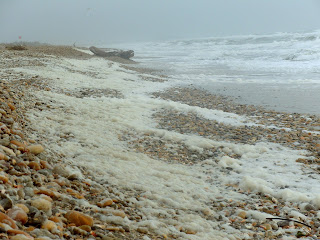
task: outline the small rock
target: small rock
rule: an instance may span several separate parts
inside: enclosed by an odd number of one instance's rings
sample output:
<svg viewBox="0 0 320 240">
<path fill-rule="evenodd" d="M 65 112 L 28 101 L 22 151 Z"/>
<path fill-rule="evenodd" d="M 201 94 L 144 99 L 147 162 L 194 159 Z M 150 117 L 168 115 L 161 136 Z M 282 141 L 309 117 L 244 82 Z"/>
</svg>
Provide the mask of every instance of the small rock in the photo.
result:
<svg viewBox="0 0 320 240">
<path fill-rule="evenodd" d="M 1 180 L 3 184 L 4 182 L 4 184 L 9 182 L 9 181 L 8 177 L 1 175 L 0 176 L 0 182 Z"/>
<path fill-rule="evenodd" d="M 0 146 L 0 147 L 4 152 L 10 156 L 16 156 L 16 155 L 13 151 L 13 150 L 4 146 Z"/>
<path fill-rule="evenodd" d="M 138 227 L 137 230 L 139 233 L 147 234 L 148 232 L 148 228 L 144 227 Z"/>
<path fill-rule="evenodd" d="M 242 211 L 238 213 L 238 216 L 244 219 L 245 219 L 247 214 L 246 213 L 245 211 Z"/>
<path fill-rule="evenodd" d="M 196 231 L 192 230 L 186 230 L 185 233 L 188 234 L 192 234 L 192 235 L 196 234 Z"/>
<path fill-rule="evenodd" d="M 16 140 L 13 140 L 9 142 L 19 147 L 25 148 L 25 144 L 22 143 Z"/>
<path fill-rule="evenodd" d="M 32 175 L 33 183 L 34 185 L 39 187 L 43 185 L 43 180 L 42 176 L 44 175 L 38 174 L 34 174 Z"/>
<path fill-rule="evenodd" d="M 34 236 L 40 238 L 49 239 L 47 238 L 52 239 L 56 239 L 56 236 L 49 232 L 48 230 L 44 229 L 35 229 L 29 233 L 33 235 L 31 236 Z"/>
<path fill-rule="evenodd" d="M 71 223 L 73 223 L 77 226 L 87 225 L 91 227 L 93 224 L 93 219 L 91 217 L 81 213 L 77 211 L 69 211 L 65 216 L 67 220 Z"/>
<path fill-rule="evenodd" d="M 109 206 L 113 204 L 113 200 L 111 199 L 105 199 L 103 200 L 97 204 L 98 206 L 102 208 L 103 207 Z"/>
<path fill-rule="evenodd" d="M 107 229 L 105 230 L 117 232 L 121 230 L 120 229 L 119 227 L 109 226 L 105 228 Z"/>
<path fill-rule="evenodd" d="M 50 197 L 51 198 L 56 198 L 59 194 L 51 190 L 47 189 L 43 187 L 40 187 L 38 190 L 34 190 L 34 193 L 39 194 L 43 194 Z"/>
<path fill-rule="evenodd" d="M 29 213 L 29 209 L 26 205 L 22 204 L 16 204 L 15 207 L 21 208 L 24 212 L 28 214 Z"/>
<path fill-rule="evenodd" d="M 2 193 L 0 193 L 0 199 L 1 197 L 0 204 L 5 210 L 12 208 L 13 204 L 13 202 L 11 198 L 7 195 Z"/>
<path fill-rule="evenodd" d="M 278 230 L 279 227 L 276 222 L 273 221 L 269 224 L 271 225 L 273 230 Z"/>
<path fill-rule="evenodd" d="M 278 227 L 283 227 L 281 228 L 286 227 L 290 225 L 290 222 L 288 221 L 280 221 L 277 223 Z"/>
<path fill-rule="evenodd" d="M 42 168 L 41 167 L 39 163 L 35 162 L 31 162 L 27 165 L 32 169 L 38 171 Z"/>
<path fill-rule="evenodd" d="M 42 168 L 47 169 L 52 169 L 52 166 L 47 162 L 48 161 L 40 160 L 40 165 L 41 163 Z"/>
<path fill-rule="evenodd" d="M 7 215 L 13 219 L 14 220 L 21 223 L 23 225 L 28 222 L 28 217 L 25 211 L 22 209 L 16 206 L 14 207 L 13 208 L 8 210 Z"/>
<path fill-rule="evenodd" d="M 29 151 L 31 153 L 36 155 L 39 154 L 44 151 L 44 147 L 41 145 L 31 145 L 26 148 L 28 152 Z"/>
<path fill-rule="evenodd" d="M 17 195 L 19 196 L 19 200 L 20 198 L 21 200 L 25 198 L 25 194 L 24 190 L 20 188 L 20 189 L 17 190 Z"/>
<path fill-rule="evenodd" d="M 14 220 L 5 214 L 1 212 L 0 213 L 0 222 L 3 223 L 7 224 L 8 225 L 12 228 L 17 229 L 17 225 L 15 224 Z"/>
<path fill-rule="evenodd" d="M 33 240 L 34 238 L 30 236 L 31 237 L 26 236 L 22 234 L 18 234 L 9 238 L 12 240 Z"/>
<path fill-rule="evenodd" d="M 9 160 L 8 155 L 7 157 L 4 153 L 0 153 L 0 160 L 7 160 L 5 161 Z M 1 142 L 0 144 L 1 146 Z"/>
<path fill-rule="evenodd" d="M 118 211 L 113 211 L 112 213 L 114 216 L 118 216 L 122 218 L 125 218 L 126 216 L 126 214 L 122 211 L 116 210 Z"/>
<path fill-rule="evenodd" d="M 77 234 L 82 235 L 87 235 L 88 234 L 87 231 L 84 230 L 78 227 L 70 227 L 71 232 L 74 234 L 79 235 Z"/>
<path fill-rule="evenodd" d="M 40 225 L 44 223 L 44 222 L 48 220 L 48 218 L 46 214 L 41 210 L 39 210 L 31 206 L 30 208 L 29 219 L 28 223 L 30 223 L 32 225 Z"/>
<path fill-rule="evenodd" d="M 304 208 L 305 212 L 306 211 L 316 210 L 316 208 L 311 204 L 307 204 Z"/>
<path fill-rule="evenodd" d="M 25 195 L 29 197 L 33 197 L 35 195 L 34 190 L 34 189 L 30 187 L 26 187 L 22 190 L 24 190 Z"/>
<path fill-rule="evenodd" d="M 44 229 L 45 229 L 53 233 L 57 233 L 57 226 L 55 222 L 48 220 L 47 220 L 42 224 L 41 228 Z"/>
<path fill-rule="evenodd" d="M 6 146 L 9 146 L 10 142 L 10 139 L 8 134 L 4 134 L 0 140 L 0 145 L 8 147 Z"/>
<path fill-rule="evenodd" d="M 66 178 L 70 175 L 70 172 L 67 170 L 66 170 L 64 166 L 60 165 L 56 165 L 53 169 L 53 173 L 54 173 Z"/>
<path fill-rule="evenodd" d="M 117 238 L 109 236 L 104 236 L 103 235 L 102 240 L 119 240 Z"/>
<path fill-rule="evenodd" d="M 88 232 L 92 231 L 91 230 L 91 227 L 87 225 L 83 225 L 78 228 L 81 228 L 83 230 L 87 231 Z"/>
<path fill-rule="evenodd" d="M 30 236 L 30 235 L 23 231 L 15 229 L 11 229 L 6 232 L 10 235 L 14 235 L 14 237 L 9 238 L 11 239 L 22 240 L 27 239 L 29 240 L 34 238 Z"/>
<path fill-rule="evenodd" d="M 271 230 L 272 230 L 272 226 L 270 224 L 266 223 L 267 224 L 262 224 L 261 227 L 263 227 L 266 231 Z"/>
<path fill-rule="evenodd" d="M 32 206 L 38 208 L 36 209 L 41 210 L 43 211 L 49 215 L 51 215 L 51 212 L 52 206 L 51 202 L 45 199 L 41 198 L 38 198 L 33 200 L 32 199 L 31 204 Z"/>
<path fill-rule="evenodd" d="M 80 178 L 80 176 L 78 174 L 74 173 L 70 175 L 67 177 L 67 179 L 72 181 L 75 180 L 79 180 Z"/>
</svg>

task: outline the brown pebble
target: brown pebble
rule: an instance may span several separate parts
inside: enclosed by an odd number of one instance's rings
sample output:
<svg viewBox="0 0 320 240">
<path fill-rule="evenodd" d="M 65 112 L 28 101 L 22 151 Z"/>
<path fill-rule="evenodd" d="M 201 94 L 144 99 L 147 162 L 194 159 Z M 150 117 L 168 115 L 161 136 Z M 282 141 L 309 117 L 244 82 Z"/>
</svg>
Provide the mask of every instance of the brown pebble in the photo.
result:
<svg viewBox="0 0 320 240">
<path fill-rule="evenodd" d="M 238 216 L 244 219 L 246 218 L 246 212 L 244 211 L 242 211 L 238 213 Z"/>
<path fill-rule="evenodd" d="M 17 227 L 13 219 L 5 214 L 1 212 L 0 213 L 0 222 L 3 223 L 4 223 L 15 229 L 17 229 Z"/>
<path fill-rule="evenodd" d="M 7 161 L 9 159 L 5 154 L 1 153 L 0 154 L 0 160 L 6 160 Z"/>
<path fill-rule="evenodd" d="M 15 229 L 10 229 L 6 232 L 10 235 L 18 235 L 20 234 L 25 236 L 29 238 L 27 239 L 33 239 L 33 237 L 32 237 L 27 233 L 23 231 Z M 16 239 L 18 239 L 17 237 Z"/>
<path fill-rule="evenodd" d="M 38 154 L 39 154 L 44 151 L 44 147 L 41 145 L 31 145 L 26 148 L 30 153 L 37 155 Z"/>
<path fill-rule="evenodd" d="M 43 194 L 52 198 L 56 198 L 57 196 L 57 194 L 51 190 L 43 188 L 39 188 L 41 189 L 35 189 L 34 192 L 36 194 Z"/>
<path fill-rule="evenodd" d="M 261 226 L 264 230 L 269 231 L 267 230 L 272 230 L 272 226 L 269 224 L 262 224 Z"/>
<path fill-rule="evenodd" d="M 122 211 L 114 211 L 111 213 L 115 216 L 118 216 L 122 218 L 125 218 L 126 216 L 126 214 Z"/>
<path fill-rule="evenodd" d="M 4 146 L 0 146 L 0 149 L 1 147 L 3 151 L 7 154 L 11 156 L 16 156 L 16 155 L 13 151 L 13 150 Z"/>
<path fill-rule="evenodd" d="M 102 201 L 97 204 L 98 206 L 102 208 L 103 207 L 109 206 L 113 204 L 113 200 L 111 199 L 106 199 Z"/>
<path fill-rule="evenodd" d="M 11 103 L 7 103 L 7 104 L 12 111 L 13 111 L 17 108 Z"/>
<path fill-rule="evenodd" d="M 52 167 L 47 161 L 41 160 L 40 161 L 41 167 L 45 169 L 52 169 Z"/>
<path fill-rule="evenodd" d="M 87 225 L 83 225 L 79 227 L 81 229 L 87 231 L 85 232 L 90 232 L 91 231 L 91 227 Z"/>
<path fill-rule="evenodd" d="M 26 222 L 27 224 L 28 219 L 28 215 L 27 214 L 23 209 L 16 206 L 14 207 L 13 208 L 8 210 L 7 215 L 13 219 L 14 220 L 21 223 L 23 226 Z"/>
<path fill-rule="evenodd" d="M 15 207 L 21 208 L 24 212 L 28 214 L 29 213 L 29 209 L 26 205 L 22 204 L 16 204 Z"/>
<path fill-rule="evenodd" d="M 89 216 L 84 214 L 77 211 L 70 211 L 65 214 L 66 219 L 71 223 L 73 223 L 77 226 L 87 225 L 91 227 L 93 224 L 93 219 Z"/>
<path fill-rule="evenodd" d="M 141 233 L 147 234 L 148 232 L 148 228 L 144 227 L 138 227 L 137 230 L 140 234 Z"/>
<path fill-rule="evenodd" d="M 120 231 L 120 228 L 118 227 L 108 226 L 110 227 L 106 227 L 106 230 L 111 231 Z"/>
<path fill-rule="evenodd" d="M 26 232 L 30 232 L 36 229 L 35 228 L 34 226 L 30 226 L 24 230 L 28 231 Z"/>
<path fill-rule="evenodd" d="M 56 223 L 62 223 L 62 219 L 61 218 L 56 216 L 53 216 L 48 219 Z"/>
<path fill-rule="evenodd" d="M 44 229 L 45 229 L 51 232 L 55 232 L 57 230 L 57 226 L 56 223 L 50 220 L 46 220 L 42 225 L 41 228 Z"/>
<path fill-rule="evenodd" d="M 196 231 L 192 230 L 186 230 L 185 233 L 188 234 L 192 234 L 192 235 L 196 234 Z"/>
<path fill-rule="evenodd" d="M 0 175 L 0 181 L 2 181 L 4 183 L 8 183 L 9 180 L 6 176 Z"/>
<path fill-rule="evenodd" d="M 51 213 L 51 210 L 52 206 L 51 202 L 43 198 L 38 198 L 33 200 L 32 199 L 31 204 L 32 206 L 38 208 L 36 209 L 42 210 L 47 213 Z"/>
<path fill-rule="evenodd" d="M 31 162 L 27 165 L 32 169 L 37 171 L 42 169 L 41 168 L 41 167 L 39 163 L 35 162 Z"/>
<path fill-rule="evenodd" d="M 22 147 L 23 149 L 27 146 L 26 145 L 16 140 L 12 140 L 9 142 L 19 147 Z"/>
</svg>

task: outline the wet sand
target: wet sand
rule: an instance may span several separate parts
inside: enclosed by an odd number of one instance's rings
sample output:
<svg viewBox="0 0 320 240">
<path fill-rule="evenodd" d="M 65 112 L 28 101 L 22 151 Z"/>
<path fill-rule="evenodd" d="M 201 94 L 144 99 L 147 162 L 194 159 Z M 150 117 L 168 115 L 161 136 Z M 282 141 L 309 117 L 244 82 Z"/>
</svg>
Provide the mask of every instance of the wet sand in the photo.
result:
<svg viewBox="0 0 320 240">
<path fill-rule="evenodd" d="M 202 86 L 201 87 L 208 90 L 214 94 L 227 96 L 232 98 L 236 102 L 240 104 L 245 104 L 249 105 L 262 106 L 267 109 L 282 112 L 316 115 L 320 116 L 320 88 L 312 84 L 304 84 L 303 88 L 295 84 L 279 84 L 275 85 L 251 83 L 234 83 L 230 84 L 226 83 L 213 83 L 213 84 Z"/>
</svg>

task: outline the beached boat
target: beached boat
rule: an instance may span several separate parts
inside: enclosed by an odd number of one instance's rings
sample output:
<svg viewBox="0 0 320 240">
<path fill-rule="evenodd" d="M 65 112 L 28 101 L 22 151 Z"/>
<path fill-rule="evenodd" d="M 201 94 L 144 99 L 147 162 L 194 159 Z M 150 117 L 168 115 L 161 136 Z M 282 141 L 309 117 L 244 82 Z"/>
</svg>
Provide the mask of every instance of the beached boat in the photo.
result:
<svg viewBox="0 0 320 240">
<path fill-rule="evenodd" d="M 91 52 L 98 56 L 103 57 L 113 57 L 115 56 L 120 57 L 125 59 L 129 59 L 134 56 L 134 51 L 132 50 L 122 50 L 118 49 L 104 48 L 99 48 L 92 46 L 89 49 Z"/>
</svg>

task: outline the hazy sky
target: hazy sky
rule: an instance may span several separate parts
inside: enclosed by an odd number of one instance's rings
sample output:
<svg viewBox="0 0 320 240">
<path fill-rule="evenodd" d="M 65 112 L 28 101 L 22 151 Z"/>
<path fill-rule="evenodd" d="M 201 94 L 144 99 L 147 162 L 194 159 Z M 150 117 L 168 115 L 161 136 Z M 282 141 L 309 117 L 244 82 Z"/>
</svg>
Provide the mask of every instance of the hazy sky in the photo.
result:
<svg viewBox="0 0 320 240">
<path fill-rule="evenodd" d="M 76 42 L 80 44 L 100 44 L 118 42 L 161 40 L 184 38 L 212 37 L 224 35 L 257 34 L 279 32 L 307 31 L 320 29 L 320 0 L 0 0 L 0 42 L 9 42 L 18 40 L 18 36 L 22 36 L 22 40 L 70 44 Z"/>
</svg>

